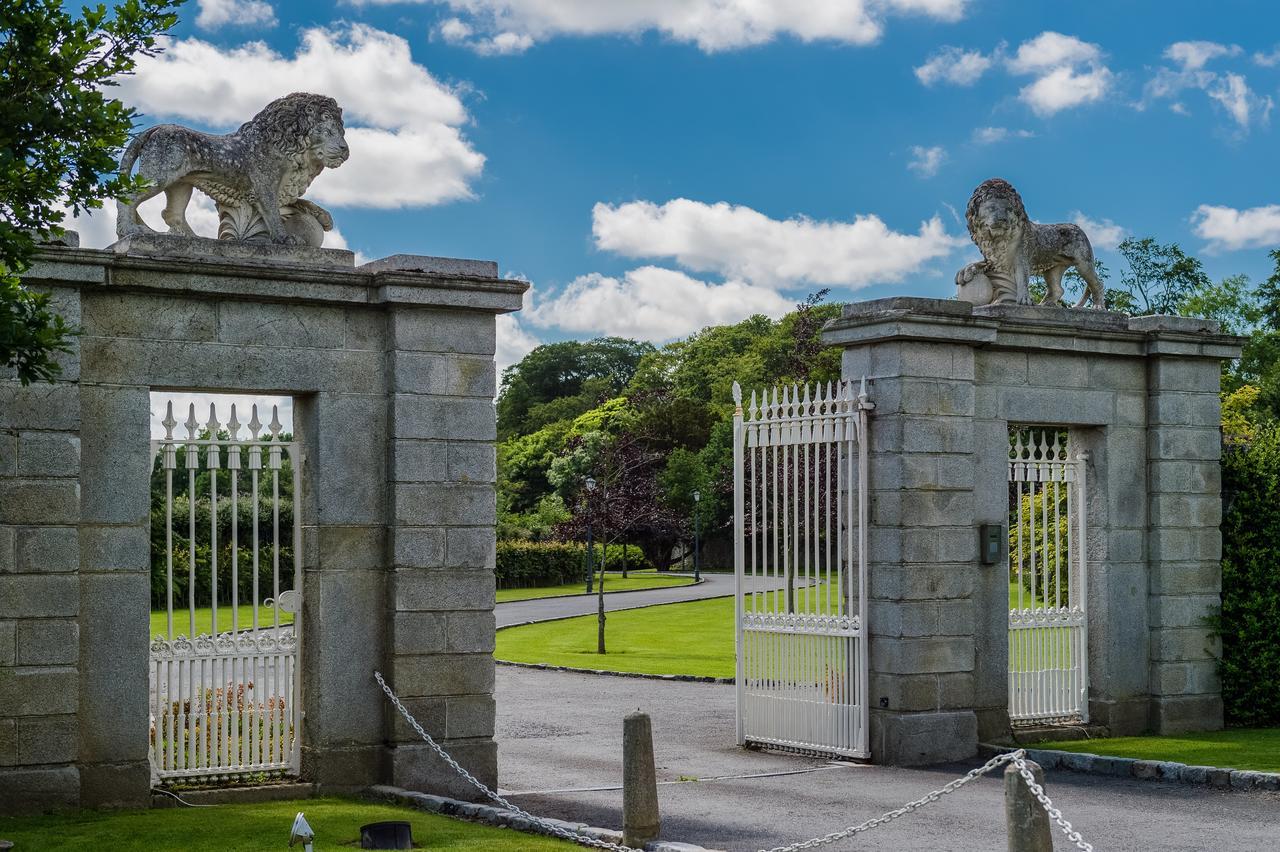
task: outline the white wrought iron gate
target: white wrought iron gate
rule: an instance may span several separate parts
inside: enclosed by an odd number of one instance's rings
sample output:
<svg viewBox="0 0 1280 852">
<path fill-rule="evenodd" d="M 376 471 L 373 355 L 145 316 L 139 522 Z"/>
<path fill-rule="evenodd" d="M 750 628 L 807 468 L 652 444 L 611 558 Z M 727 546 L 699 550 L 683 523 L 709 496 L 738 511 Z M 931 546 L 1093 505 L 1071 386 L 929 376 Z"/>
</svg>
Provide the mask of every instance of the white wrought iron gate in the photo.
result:
<svg viewBox="0 0 1280 852">
<path fill-rule="evenodd" d="M 164 439 L 153 441 L 153 476 L 164 477 L 164 506 L 153 505 L 153 526 L 164 516 L 163 552 L 153 528 L 153 611 L 165 615 L 163 630 L 154 630 L 150 648 L 150 760 L 155 781 L 266 772 L 299 772 L 300 714 L 301 524 L 294 497 L 300 495 L 301 455 L 297 442 L 281 440 L 281 426 L 276 409 L 264 436 L 255 404 L 248 424 L 239 424 L 234 404 L 224 427 L 211 404 L 208 422 L 198 424 L 193 404 L 186 424 L 187 439 L 175 439 L 173 407 L 168 403 Z M 163 571 L 163 586 L 157 591 L 159 572 Z"/>
<path fill-rule="evenodd" d="M 1053 428 L 1013 426 L 1010 430 L 1009 490 L 1010 506 L 1009 712 L 1014 725 L 1088 721 L 1087 559 L 1086 554 L 1086 453 L 1070 453 L 1067 432 Z"/>
<path fill-rule="evenodd" d="M 870 404 L 864 378 L 860 390 L 852 383 L 777 388 L 751 399 L 744 415 L 740 387 L 734 383 L 735 542 L 737 649 L 737 737 L 739 744 L 751 743 L 862 758 L 869 757 L 867 692 L 867 435 Z"/>
</svg>

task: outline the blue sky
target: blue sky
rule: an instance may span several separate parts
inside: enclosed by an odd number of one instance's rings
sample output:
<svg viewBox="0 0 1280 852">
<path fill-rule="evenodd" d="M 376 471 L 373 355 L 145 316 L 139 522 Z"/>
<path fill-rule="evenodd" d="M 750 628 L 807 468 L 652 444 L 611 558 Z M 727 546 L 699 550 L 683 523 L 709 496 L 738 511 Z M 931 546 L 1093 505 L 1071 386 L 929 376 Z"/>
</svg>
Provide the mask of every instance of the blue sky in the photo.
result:
<svg viewBox="0 0 1280 852">
<path fill-rule="evenodd" d="M 538 341 L 614 333 L 662 341 L 757 311 L 777 313 L 818 287 L 831 286 L 836 301 L 899 294 L 952 296 L 954 271 L 977 255 L 957 217 L 976 183 L 995 175 L 1013 181 L 1037 221 L 1081 220 L 1110 269 L 1120 267 L 1112 247 L 1125 234 L 1178 242 L 1201 257 L 1212 276 L 1268 274 L 1267 250 L 1280 244 L 1280 182 L 1276 182 L 1272 104 L 1280 95 L 1280 10 L 1256 1 L 1071 3 L 998 0 L 450 0 L 330 2 L 190 0 L 169 50 L 120 89 L 147 117 L 230 131 L 272 97 L 300 88 L 334 95 L 346 109 L 353 159 L 317 180 L 309 195 L 333 211 L 342 242 L 369 258 L 402 252 L 492 259 L 535 285 L 529 309 L 502 323 L 499 360 L 507 364 Z M 108 241 L 103 221 L 81 225 L 89 243 Z"/>
</svg>

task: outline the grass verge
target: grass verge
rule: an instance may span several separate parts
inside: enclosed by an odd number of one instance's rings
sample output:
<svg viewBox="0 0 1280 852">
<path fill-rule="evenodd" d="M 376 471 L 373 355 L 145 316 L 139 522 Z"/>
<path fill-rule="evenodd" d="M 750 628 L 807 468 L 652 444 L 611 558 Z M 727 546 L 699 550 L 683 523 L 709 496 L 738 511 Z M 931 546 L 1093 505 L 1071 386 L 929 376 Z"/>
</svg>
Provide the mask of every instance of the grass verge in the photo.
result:
<svg viewBox="0 0 1280 852">
<path fill-rule="evenodd" d="M 606 573 L 605 593 L 628 591 L 635 591 L 691 585 L 694 579 L 690 576 L 651 572 L 630 572 L 628 577 L 624 578 L 619 574 Z M 577 595 L 585 594 L 585 579 L 584 581 L 550 587 L 499 589 L 496 594 L 497 603 L 513 601 Z"/>
<path fill-rule="evenodd" d="M 501 660 L 623 672 L 660 675 L 672 674 L 731 678 L 735 673 L 734 600 L 728 597 L 613 612 L 606 615 L 606 655 L 596 653 L 597 619 L 592 615 L 503 629 L 497 632 L 495 656 Z M 827 586 L 796 590 L 797 607 L 826 611 Z M 1017 587 L 1010 583 L 1011 599 L 1016 601 Z"/>
<path fill-rule="evenodd" d="M 195 635 L 212 633 L 212 607 L 200 607 L 195 610 Z M 155 610 L 150 613 L 150 636 L 167 636 L 167 612 L 163 610 Z M 190 635 L 190 620 L 189 609 L 174 609 L 174 635 Z M 232 607 L 228 605 L 220 605 L 218 609 L 218 632 L 226 632 L 231 630 L 232 620 Z M 239 618 L 239 629 L 251 629 L 253 625 L 253 609 L 247 605 L 241 605 L 238 610 Z M 260 606 L 258 612 L 260 628 L 273 626 L 275 613 L 274 607 Z M 293 622 L 293 614 L 281 611 L 280 616 L 281 625 Z"/>
<path fill-rule="evenodd" d="M 676 674 L 719 677 L 734 676 L 734 599 L 718 598 L 607 613 L 606 625 L 606 655 L 596 654 L 597 618 L 593 615 L 504 629 L 497 632 L 495 656 L 502 660 L 646 674 Z"/>
<path fill-rule="evenodd" d="M 1186 764 L 1269 772 L 1280 772 L 1280 728 L 1230 729 L 1224 731 L 1160 736 L 1112 738 L 1038 744 L 1033 747 L 1137 759 L 1178 762 Z"/>
<path fill-rule="evenodd" d="M 303 811 L 315 832 L 317 849 L 359 848 L 359 826 L 383 820 L 405 820 L 411 823 L 416 847 L 464 852 L 512 852 L 577 849 L 573 844 L 393 806 L 330 798 L 192 809 L 181 808 L 110 812 L 87 811 L 29 817 L 0 817 L 0 837 L 14 842 L 16 850 L 41 850 L 45 852 L 86 852 L 104 850 L 115 852 L 278 852 L 287 846 L 290 826 L 297 811 Z"/>
</svg>

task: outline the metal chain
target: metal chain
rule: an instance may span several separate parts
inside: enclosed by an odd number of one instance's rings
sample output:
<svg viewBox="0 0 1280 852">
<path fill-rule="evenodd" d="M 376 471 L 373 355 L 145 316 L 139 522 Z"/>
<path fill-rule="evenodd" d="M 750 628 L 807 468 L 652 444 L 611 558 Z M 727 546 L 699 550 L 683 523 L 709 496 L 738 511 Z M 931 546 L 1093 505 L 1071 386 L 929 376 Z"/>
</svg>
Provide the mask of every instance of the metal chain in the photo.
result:
<svg viewBox="0 0 1280 852">
<path fill-rule="evenodd" d="M 1013 764 L 1047 813 L 1082 852 L 1093 852 L 1093 848 L 1064 818 L 1045 793 L 1042 786 L 1035 782 L 1034 777 L 1025 759 L 1025 750 L 1020 750 L 995 756 L 984 765 L 915 801 L 860 824 L 794 844 L 773 848 L 759 852 L 796 852 L 829 844 L 885 824 L 934 802 L 1005 763 Z"/>
<path fill-rule="evenodd" d="M 932 803 L 983 775 L 1000 765 L 1011 761 L 1014 755 L 1021 755 L 1025 752 L 1018 752 L 998 755 L 982 766 L 951 782 L 947 785 L 901 807 L 859 824 L 818 837 L 785 846 L 775 847 L 759 852 L 796 852 L 800 850 L 817 848 L 860 833 L 893 821 L 926 805 Z"/>
<path fill-rule="evenodd" d="M 566 827 L 535 816 L 511 803 L 478 779 L 455 760 L 426 732 L 387 684 L 380 672 L 375 671 L 374 675 L 385 694 L 406 720 L 433 751 L 463 778 L 490 799 L 533 823 L 548 833 L 570 841 L 616 852 L 643 852 L 633 848 L 581 834 Z"/>
<path fill-rule="evenodd" d="M 818 837 L 784 846 L 775 847 L 759 852 L 797 852 L 826 845 L 888 823 L 938 800 L 1005 763 L 1013 764 L 1045 811 L 1081 852 L 1094 852 L 1092 848 L 1061 814 L 1037 782 L 1025 759 L 1025 750 L 999 754 L 980 767 L 917 800 L 862 823 Z M 388 685 L 379 671 L 373 675 L 388 698 L 429 747 L 464 779 L 490 799 L 538 826 L 547 833 L 575 842 L 615 852 L 642 852 L 633 848 L 584 835 L 563 826 L 535 816 L 513 804 L 483 783 L 451 757 L 421 726 Z"/>
<path fill-rule="evenodd" d="M 1061 829 L 1081 852 L 1093 852 L 1093 846 L 1084 840 L 1079 832 L 1074 829 L 1070 822 L 1063 818 L 1060 810 L 1053 806 L 1052 802 L 1044 791 L 1042 786 L 1036 782 L 1033 774 L 1023 757 L 1025 753 L 1021 749 L 1012 761 L 1032 793 L 1037 799 L 1050 818 L 1056 822 Z"/>
</svg>

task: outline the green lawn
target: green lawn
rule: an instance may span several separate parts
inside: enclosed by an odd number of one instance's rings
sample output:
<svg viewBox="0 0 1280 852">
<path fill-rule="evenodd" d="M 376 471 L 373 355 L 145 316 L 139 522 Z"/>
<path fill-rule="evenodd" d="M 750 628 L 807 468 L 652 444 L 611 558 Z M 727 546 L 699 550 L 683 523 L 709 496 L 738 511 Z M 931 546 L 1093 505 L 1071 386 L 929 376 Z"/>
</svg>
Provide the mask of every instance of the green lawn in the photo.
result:
<svg viewBox="0 0 1280 852">
<path fill-rule="evenodd" d="M 495 655 L 500 660 L 636 673 L 732 677 L 735 673 L 735 653 L 733 627 L 734 601 L 728 597 L 608 613 L 606 625 L 606 655 L 595 653 L 597 624 L 595 615 L 498 630 Z M 795 593 L 798 610 L 826 611 L 826 585 L 809 589 L 799 588 Z M 1037 660 L 1056 663 L 1067 650 L 1055 648 L 1037 653 Z M 1011 600 L 1016 604 L 1017 587 L 1010 583 Z M 1015 650 L 1015 669 L 1023 654 Z M 1030 597 L 1024 593 L 1024 605 Z"/>
<path fill-rule="evenodd" d="M 278 852 L 287 848 L 289 832 L 296 812 L 303 811 L 316 836 L 316 849 L 359 848 L 359 826 L 381 820 L 408 820 L 411 824 L 416 846 L 459 852 L 513 852 L 574 849 L 572 844 L 392 806 L 330 798 L 247 805 L 230 805 L 193 809 L 181 808 L 110 812 L 85 812 L 17 818 L 0 817 L 0 837 L 14 842 L 15 852 L 34 849 L 43 852 L 224 852 Z"/>
<path fill-rule="evenodd" d="M 1244 770 L 1280 772 L 1280 728 L 1230 729 L 1225 731 L 1163 736 L 1113 738 L 1037 744 L 1034 748 L 1051 749 L 1148 760 L 1172 761 L 1192 765 L 1216 766 Z"/>
<path fill-rule="evenodd" d="M 683 586 L 693 584 L 692 575 L 686 575 L 646 571 L 629 572 L 629 576 L 624 579 L 620 574 L 606 573 L 605 593 Z M 503 602 L 585 594 L 585 580 L 560 586 L 510 589 L 499 589 L 496 594 L 497 603 Z"/>
<path fill-rule="evenodd" d="M 151 611 L 150 620 L 150 636 L 167 636 L 167 612 L 162 610 Z M 212 607 L 196 608 L 196 634 L 210 634 L 212 630 Z M 189 611 L 185 609 L 174 609 L 174 635 L 189 635 L 190 622 Z M 232 627 L 232 609 L 230 605 L 218 607 L 218 632 L 228 632 Z M 253 628 L 253 614 L 252 607 L 242 604 L 239 608 L 239 625 L 240 629 Z M 274 622 L 274 607 L 259 607 L 259 627 L 270 627 Z M 293 618 L 292 614 L 281 611 L 280 620 L 282 624 L 291 623 Z"/>
<path fill-rule="evenodd" d="M 734 598 L 727 597 L 608 613 L 606 625 L 607 655 L 595 654 L 597 623 L 595 615 L 503 629 L 497 632 L 495 656 L 502 660 L 649 674 L 679 674 L 722 677 L 733 677 L 735 667 L 734 632 Z"/>
</svg>

